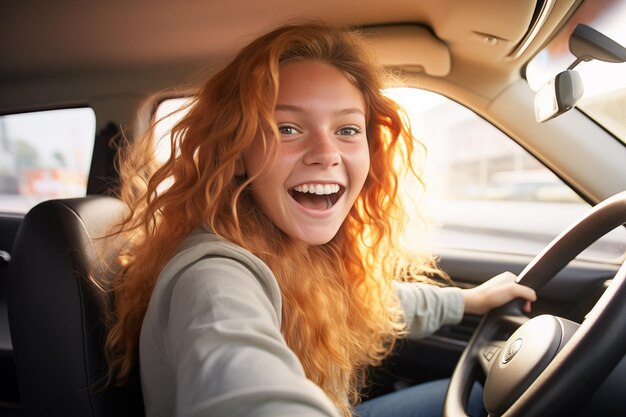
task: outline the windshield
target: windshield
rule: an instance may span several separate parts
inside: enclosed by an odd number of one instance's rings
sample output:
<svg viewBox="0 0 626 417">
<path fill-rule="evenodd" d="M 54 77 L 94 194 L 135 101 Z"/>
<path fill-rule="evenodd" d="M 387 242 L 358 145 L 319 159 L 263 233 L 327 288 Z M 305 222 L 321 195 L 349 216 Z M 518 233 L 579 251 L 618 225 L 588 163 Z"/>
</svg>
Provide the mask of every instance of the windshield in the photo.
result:
<svg viewBox="0 0 626 417">
<path fill-rule="evenodd" d="M 575 58 L 568 48 L 569 37 L 578 23 L 584 23 L 626 47 L 626 0 L 587 0 L 579 7 L 557 37 L 552 40 L 545 49 L 530 62 L 526 70 L 527 79 L 531 87 L 536 91 L 551 78 L 574 62 Z M 617 64 L 598 61 L 582 62 L 576 68 L 584 81 L 584 94 L 577 107 L 621 140 L 626 143 L 626 117 L 624 117 L 626 106 L 626 63 Z"/>
</svg>

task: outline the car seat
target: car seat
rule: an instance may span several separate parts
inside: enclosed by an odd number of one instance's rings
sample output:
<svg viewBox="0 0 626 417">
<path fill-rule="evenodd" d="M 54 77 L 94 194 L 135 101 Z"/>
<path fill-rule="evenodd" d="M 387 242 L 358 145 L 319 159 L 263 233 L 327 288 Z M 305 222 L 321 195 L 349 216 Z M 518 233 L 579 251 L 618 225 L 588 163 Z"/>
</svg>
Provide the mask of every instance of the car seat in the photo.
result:
<svg viewBox="0 0 626 417">
<path fill-rule="evenodd" d="M 112 269 L 102 260 L 96 248 L 104 244 L 102 237 L 109 226 L 120 219 L 124 211 L 124 205 L 115 198 L 101 196 L 47 201 L 32 208 L 23 219 L 14 244 L 13 257 L 9 270 L 8 311 L 22 410 L 25 416 L 93 417 L 116 416 L 144 416 L 142 396 L 137 369 L 135 369 L 127 383 L 121 386 L 106 383 L 106 367 L 103 354 L 103 345 L 106 332 L 103 320 L 105 310 L 112 301 L 111 294 L 103 290 L 91 277 L 96 275 L 104 282 L 113 276 Z"/>
</svg>

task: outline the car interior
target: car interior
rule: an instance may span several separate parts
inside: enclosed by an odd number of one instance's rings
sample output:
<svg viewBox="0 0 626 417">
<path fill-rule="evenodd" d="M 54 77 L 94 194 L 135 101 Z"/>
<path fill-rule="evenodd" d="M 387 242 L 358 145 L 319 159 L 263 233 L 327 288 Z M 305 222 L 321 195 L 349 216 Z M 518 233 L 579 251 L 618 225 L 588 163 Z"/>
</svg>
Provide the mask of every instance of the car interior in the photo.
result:
<svg viewBox="0 0 626 417">
<path fill-rule="evenodd" d="M 416 226 L 406 232 L 410 244 L 433 251 L 455 286 L 472 287 L 504 271 L 511 271 L 539 292 L 530 314 L 524 314 L 515 303 L 483 316 L 466 315 L 460 325 L 444 327 L 432 336 L 416 341 L 403 340 L 383 365 L 370 371 L 370 384 L 362 389 L 364 398 L 372 398 L 425 381 L 452 377 L 444 411 L 448 417 L 465 416 L 464 402 L 474 380 L 485 384 L 485 403 L 490 416 L 626 416 L 626 302 L 626 193 L 626 30 L 626 0 L 482 0 L 478 1 L 360 0 L 301 2 L 282 0 L 91 2 L 61 0 L 54 2 L 9 2 L 0 13 L 0 368 L 0 417 L 33 416 L 143 416 L 140 380 L 136 369 L 125 386 L 108 383 L 103 355 L 104 311 L 115 300 L 94 281 L 93 275 L 110 276 L 96 250 L 107 228 L 122 217 L 125 209 L 115 193 L 118 181 L 115 163 L 119 143 L 144 132 L 151 123 L 163 124 L 164 138 L 180 103 L 256 36 L 284 23 L 317 20 L 353 28 L 363 33 L 376 59 L 389 73 L 388 94 L 407 108 L 413 129 L 426 148 L 418 164 L 423 165 L 426 189 L 417 191 L 407 179 L 407 191 L 426 211 L 414 212 Z M 539 107 L 547 96 L 548 110 Z"/>
</svg>

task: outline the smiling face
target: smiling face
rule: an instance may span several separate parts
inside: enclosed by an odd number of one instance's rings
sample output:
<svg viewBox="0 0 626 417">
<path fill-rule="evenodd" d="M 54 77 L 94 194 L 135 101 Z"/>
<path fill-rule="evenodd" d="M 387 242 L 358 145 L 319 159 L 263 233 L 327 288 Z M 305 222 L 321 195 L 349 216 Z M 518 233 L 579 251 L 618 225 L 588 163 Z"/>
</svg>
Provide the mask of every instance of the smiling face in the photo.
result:
<svg viewBox="0 0 626 417">
<path fill-rule="evenodd" d="M 243 154 L 243 168 L 249 176 L 259 175 L 250 186 L 255 201 L 268 218 L 281 230 L 294 239 L 312 245 L 325 244 L 333 238 L 348 214 L 361 190 L 369 170 L 369 152 L 366 133 L 365 101 L 361 93 L 337 67 L 322 61 L 312 60 L 295 60 L 282 65 L 279 75 L 279 91 L 275 112 L 275 120 L 281 136 L 274 159 L 266 153 L 260 139 L 255 140 L 254 145 Z"/>
</svg>

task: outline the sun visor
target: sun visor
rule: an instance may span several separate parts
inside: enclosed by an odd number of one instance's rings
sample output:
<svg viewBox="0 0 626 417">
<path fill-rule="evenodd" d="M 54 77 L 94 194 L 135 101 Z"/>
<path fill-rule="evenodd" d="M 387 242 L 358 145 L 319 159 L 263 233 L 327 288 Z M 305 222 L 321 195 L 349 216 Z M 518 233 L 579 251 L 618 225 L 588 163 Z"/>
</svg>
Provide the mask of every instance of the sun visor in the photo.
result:
<svg viewBox="0 0 626 417">
<path fill-rule="evenodd" d="M 450 52 L 447 45 L 426 28 L 415 25 L 393 25 L 387 26 L 362 28 L 362 32 L 371 44 L 378 60 L 383 66 L 395 68 L 404 71 L 416 73 L 423 73 L 433 76 L 445 76 L 450 72 L 451 64 Z"/>
</svg>

